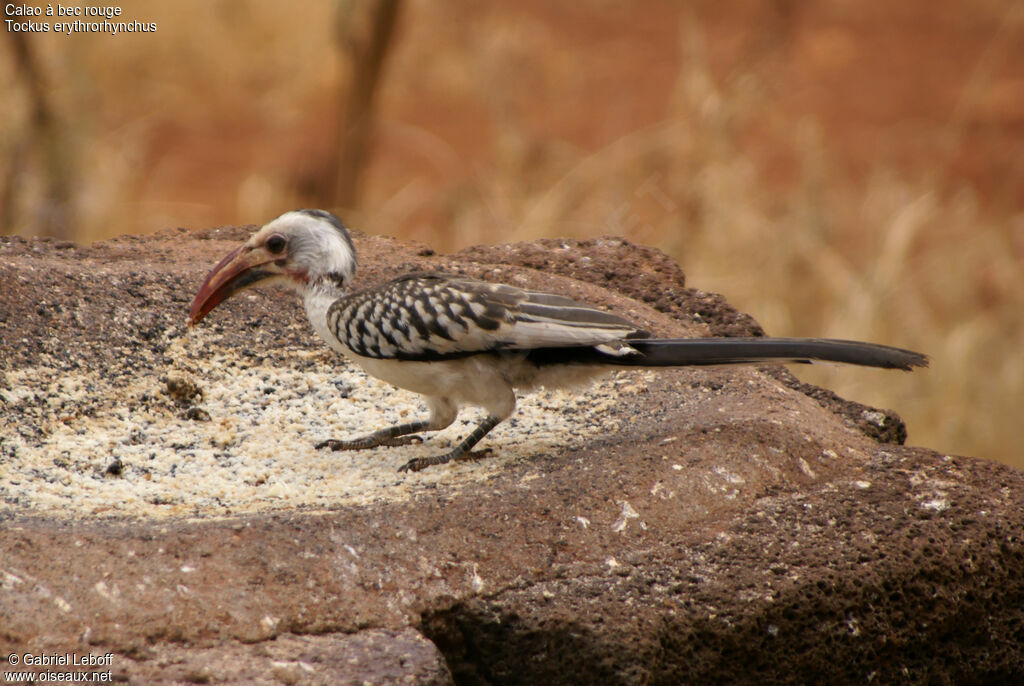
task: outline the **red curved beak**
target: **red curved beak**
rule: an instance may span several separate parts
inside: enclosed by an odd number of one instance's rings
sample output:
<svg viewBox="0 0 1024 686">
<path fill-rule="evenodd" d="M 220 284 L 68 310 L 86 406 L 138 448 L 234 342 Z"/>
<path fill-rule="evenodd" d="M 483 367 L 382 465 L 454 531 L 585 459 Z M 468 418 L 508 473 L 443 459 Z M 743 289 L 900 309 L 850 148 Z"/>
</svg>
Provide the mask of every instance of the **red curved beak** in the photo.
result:
<svg viewBox="0 0 1024 686">
<path fill-rule="evenodd" d="M 246 250 L 247 246 L 243 244 L 224 257 L 211 271 L 200 288 L 191 304 L 188 323 L 190 327 L 197 324 L 220 303 L 235 293 L 261 280 L 274 275 L 271 271 L 258 268 L 272 259 L 261 250 Z"/>
</svg>

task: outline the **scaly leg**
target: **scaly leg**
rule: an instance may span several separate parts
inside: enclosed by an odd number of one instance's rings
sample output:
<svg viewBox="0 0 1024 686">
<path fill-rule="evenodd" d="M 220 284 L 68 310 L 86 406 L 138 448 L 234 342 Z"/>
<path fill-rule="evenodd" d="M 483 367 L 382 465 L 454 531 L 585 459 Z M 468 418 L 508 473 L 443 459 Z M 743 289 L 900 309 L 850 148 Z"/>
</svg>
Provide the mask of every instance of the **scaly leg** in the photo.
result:
<svg viewBox="0 0 1024 686">
<path fill-rule="evenodd" d="M 417 437 L 408 435 L 431 429 L 431 423 L 426 419 L 385 428 L 374 432 L 368 435 L 349 440 L 333 439 L 328 439 L 314 445 L 316 449 L 328 448 L 333 451 L 342 450 L 351 450 L 371 448 L 381 446 L 393 446 L 404 445 L 414 441 Z"/>
<path fill-rule="evenodd" d="M 472 433 L 457 446 L 447 453 L 441 455 L 419 458 L 414 458 L 399 468 L 399 472 L 418 471 L 430 466 L 443 464 L 453 461 L 460 461 L 472 459 L 471 449 L 502 420 L 498 417 L 489 414 Z"/>
<path fill-rule="evenodd" d="M 453 423 L 457 414 L 456 405 L 444 398 L 428 398 L 428 405 L 430 409 L 430 419 L 415 421 L 381 429 L 365 436 L 349 440 L 329 439 L 315 444 L 315 449 L 328 448 L 333 451 L 365 449 L 381 446 L 395 446 L 408 444 L 419 438 L 409 435 L 423 431 L 434 431 L 444 429 Z"/>
</svg>

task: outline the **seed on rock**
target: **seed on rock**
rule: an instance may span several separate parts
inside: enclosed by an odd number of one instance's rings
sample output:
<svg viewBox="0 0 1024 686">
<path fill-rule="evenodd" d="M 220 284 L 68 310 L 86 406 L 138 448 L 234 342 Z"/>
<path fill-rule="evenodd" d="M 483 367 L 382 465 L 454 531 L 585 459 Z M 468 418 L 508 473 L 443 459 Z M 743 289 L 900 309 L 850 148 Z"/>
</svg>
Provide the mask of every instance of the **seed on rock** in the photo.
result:
<svg viewBox="0 0 1024 686">
<path fill-rule="evenodd" d="M 191 378 L 187 375 L 179 373 L 169 373 L 166 378 L 166 393 L 169 394 L 176 404 L 183 406 L 191 405 L 197 397 L 201 398 L 203 394 L 201 387 Z"/>
</svg>

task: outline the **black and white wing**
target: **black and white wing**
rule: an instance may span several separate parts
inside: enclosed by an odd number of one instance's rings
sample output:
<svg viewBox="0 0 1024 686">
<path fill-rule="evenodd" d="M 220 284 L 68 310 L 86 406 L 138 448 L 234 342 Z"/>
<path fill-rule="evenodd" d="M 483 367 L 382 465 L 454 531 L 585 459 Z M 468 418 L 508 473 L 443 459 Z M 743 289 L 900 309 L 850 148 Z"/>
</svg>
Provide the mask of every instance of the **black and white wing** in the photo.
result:
<svg viewBox="0 0 1024 686">
<path fill-rule="evenodd" d="M 331 305 L 327 314 L 328 325 L 340 341 L 356 354 L 366 357 L 411 360 L 444 359 L 491 351 L 594 346 L 611 355 L 632 353 L 622 339 L 647 335 L 634 324 L 618 316 L 558 295 L 522 289 L 510 286 L 436 274 L 410 274 L 371 290 L 363 291 L 340 299 Z"/>
</svg>

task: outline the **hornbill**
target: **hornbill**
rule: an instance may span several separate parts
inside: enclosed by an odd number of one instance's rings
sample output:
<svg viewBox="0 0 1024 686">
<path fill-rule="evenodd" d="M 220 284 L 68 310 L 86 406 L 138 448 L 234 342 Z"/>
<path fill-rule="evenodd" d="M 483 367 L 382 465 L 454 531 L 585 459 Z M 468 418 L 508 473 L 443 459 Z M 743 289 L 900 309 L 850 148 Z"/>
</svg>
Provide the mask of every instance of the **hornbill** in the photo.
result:
<svg viewBox="0 0 1024 686">
<path fill-rule="evenodd" d="M 352 292 L 348 289 L 357 269 L 356 253 L 348 231 L 337 217 L 323 210 L 305 209 L 287 212 L 263 226 L 213 267 L 191 304 L 189 324 L 195 326 L 223 300 L 257 283 L 283 283 L 301 294 L 308 317 L 315 331 L 332 347 L 374 377 L 425 396 L 429 411 L 428 418 L 381 429 L 365 436 L 347 440 L 329 439 L 316 444 L 316 449 L 358 449 L 406 443 L 415 432 L 442 430 L 453 422 L 461 405 L 484 407 L 488 415 L 464 440 L 444 454 L 410 460 L 399 469 L 406 472 L 470 457 L 472 448 L 516 407 L 515 389 L 554 388 L 574 385 L 612 369 L 824 361 L 907 370 L 928 364 L 925 354 L 866 342 L 804 338 L 730 338 L 658 339 L 619 315 L 554 294 L 438 273 L 411 273 L 372 289 Z"/>
</svg>

